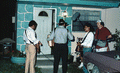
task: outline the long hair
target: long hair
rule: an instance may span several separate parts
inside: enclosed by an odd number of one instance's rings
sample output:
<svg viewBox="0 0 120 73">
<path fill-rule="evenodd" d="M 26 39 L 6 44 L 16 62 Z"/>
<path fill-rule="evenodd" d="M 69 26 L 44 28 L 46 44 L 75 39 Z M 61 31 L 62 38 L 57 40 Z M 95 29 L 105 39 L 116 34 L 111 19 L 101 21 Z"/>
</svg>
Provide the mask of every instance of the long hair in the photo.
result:
<svg viewBox="0 0 120 73">
<path fill-rule="evenodd" d="M 90 27 L 90 31 L 93 32 L 95 31 L 93 27 L 90 23 L 87 22 L 84 26 L 85 28 L 85 26 Z"/>
</svg>

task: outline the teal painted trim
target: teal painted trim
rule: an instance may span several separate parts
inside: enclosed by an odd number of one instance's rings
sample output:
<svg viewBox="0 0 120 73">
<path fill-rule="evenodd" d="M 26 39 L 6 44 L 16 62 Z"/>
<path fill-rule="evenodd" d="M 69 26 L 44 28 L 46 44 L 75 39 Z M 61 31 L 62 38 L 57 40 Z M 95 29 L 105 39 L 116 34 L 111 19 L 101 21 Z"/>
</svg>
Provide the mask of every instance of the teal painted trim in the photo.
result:
<svg viewBox="0 0 120 73">
<path fill-rule="evenodd" d="M 26 28 L 25 29 L 29 27 L 29 25 L 28 27 L 29 22 L 22 22 L 22 28 Z"/>
<path fill-rule="evenodd" d="M 89 73 L 84 65 L 83 68 L 84 73 Z"/>
<path fill-rule="evenodd" d="M 25 29 L 17 29 L 17 36 L 23 36 L 23 33 Z"/>
<path fill-rule="evenodd" d="M 118 7 L 119 5 L 119 1 L 118 3 L 106 2 L 102 2 L 90 1 L 86 1 L 72 0 L 71 1 L 65 0 L 16 0 L 19 2 L 24 2 L 29 3 L 27 2 L 31 3 L 35 3 L 35 2 L 39 4 L 40 3 L 49 3 L 49 4 L 53 3 L 57 4 L 55 3 L 59 4 L 62 3 L 60 4 L 67 5 L 72 5 L 70 4 L 75 5 L 81 5 L 86 6 L 84 5 L 91 6 L 98 6 L 111 7 Z"/>
<path fill-rule="evenodd" d="M 18 44 L 16 49 L 20 51 L 21 51 L 20 48 L 20 44 L 19 46 Z"/>
<path fill-rule="evenodd" d="M 23 37 L 18 37 L 17 40 L 17 44 L 24 44 Z M 18 47 L 18 49 L 19 49 L 19 48 Z"/>
<path fill-rule="evenodd" d="M 25 51 L 25 45 L 22 45 L 21 47 L 21 51 Z"/>
<path fill-rule="evenodd" d="M 71 54 L 71 47 L 68 47 L 68 54 Z"/>
</svg>

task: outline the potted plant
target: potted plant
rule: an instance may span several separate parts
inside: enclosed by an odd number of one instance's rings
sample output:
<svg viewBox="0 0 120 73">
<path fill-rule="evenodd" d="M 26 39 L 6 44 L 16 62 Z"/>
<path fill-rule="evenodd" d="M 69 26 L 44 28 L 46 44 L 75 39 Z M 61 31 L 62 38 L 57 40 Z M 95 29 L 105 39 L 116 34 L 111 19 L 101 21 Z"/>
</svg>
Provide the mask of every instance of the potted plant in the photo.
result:
<svg viewBox="0 0 120 73">
<path fill-rule="evenodd" d="M 19 51 L 16 49 L 14 50 L 12 50 L 11 55 L 11 62 L 13 63 L 20 64 L 21 65 L 25 63 L 26 58 L 24 53 L 22 52 L 24 51 Z"/>
<path fill-rule="evenodd" d="M 116 29 L 115 34 L 113 35 L 116 43 L 114 45 L 114 49 L 115 47 L 116 51 L 120 51 L 120 31 Z"/>
</svg>

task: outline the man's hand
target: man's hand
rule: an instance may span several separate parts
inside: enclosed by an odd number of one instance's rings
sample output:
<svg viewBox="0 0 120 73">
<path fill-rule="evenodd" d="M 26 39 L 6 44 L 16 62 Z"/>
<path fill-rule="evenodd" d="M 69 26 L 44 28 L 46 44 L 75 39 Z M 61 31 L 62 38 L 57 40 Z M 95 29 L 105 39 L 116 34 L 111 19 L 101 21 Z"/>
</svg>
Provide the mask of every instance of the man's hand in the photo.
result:
<svg viewBox="0 0 120 73">
<path fill-rule="evenodd" d="M 110 51 L 109 47 L 107 47 L 107 52 Z"/>
<path fill-rule="evenodd" d="M 112 35 L 109 35 L 108 38 L 112 38 Z"/>
<path fill-rule="evenodd" d="M 80 47 L 78 47 L 77 51 L 80 51 Z"/>
<path fill-rule="evenodd" d="M 41 46 L 43 45 L 39 40 L 38 45 L 42 45 Z"/>
<path fill-rule="evenodd" d="M 39 48 L 39 44 L 35 44 L 35 47 L 38 48 Z"/>
<path fill-rule="evenodd" d="M 81 45 L 79 41 L 77 44 L 77 46 L 80 46 Z"/>
<path fill-rule="evenodd" d="M 40 49 L 39 44 L 36 44 L 35 46 L 38 53 L 40 53 Z"/>
</svg>

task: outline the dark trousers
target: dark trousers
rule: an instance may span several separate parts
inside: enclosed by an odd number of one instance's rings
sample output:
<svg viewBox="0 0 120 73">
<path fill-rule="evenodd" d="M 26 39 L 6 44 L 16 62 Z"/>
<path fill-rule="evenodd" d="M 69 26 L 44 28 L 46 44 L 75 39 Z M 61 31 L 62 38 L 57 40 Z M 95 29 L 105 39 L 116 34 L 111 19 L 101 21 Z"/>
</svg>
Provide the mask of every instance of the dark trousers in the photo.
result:
<svg viewBox="0 0 120 73">
<path fill-rule="evenodd" d="M 57 73 L 58 71 L 58 69 L 60 58 L 62 58 L 62 72 L 65 73 L 66 73 L 67 69 L 67 65 L 68 55 L 68 48 L 67 44 L 56 44 L 55 42 L 54 55 L 54 73 Z"/>
</svg>

